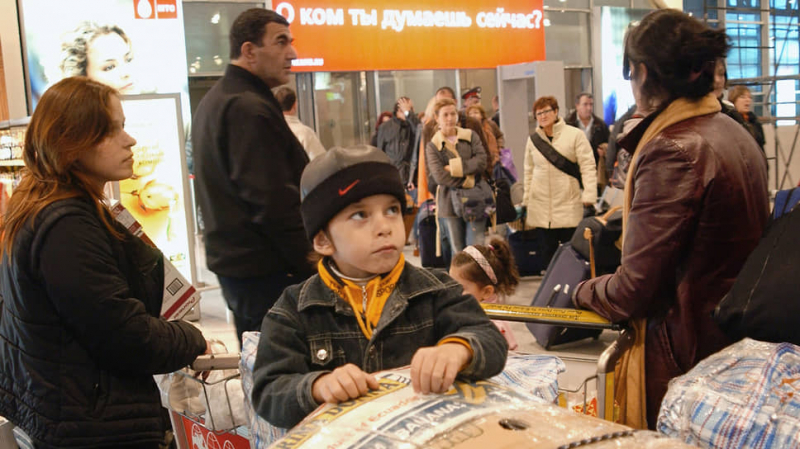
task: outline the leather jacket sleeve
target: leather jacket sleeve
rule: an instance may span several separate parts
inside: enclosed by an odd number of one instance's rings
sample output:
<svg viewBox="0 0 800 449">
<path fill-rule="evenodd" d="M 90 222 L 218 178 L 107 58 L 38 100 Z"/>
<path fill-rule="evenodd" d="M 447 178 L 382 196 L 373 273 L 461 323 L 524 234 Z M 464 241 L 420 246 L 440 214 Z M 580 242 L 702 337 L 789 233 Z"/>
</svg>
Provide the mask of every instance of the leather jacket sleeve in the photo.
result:
<svg viewBox="0 0 800 449">
<path fill-rule="evenodd" d="M 691 250 L 690 236 L 697 223 L 697 214 L 701 204 L 703 189 L 699 176 L 681 148 L 668 140 L 656 138 L 640 150 L 642 154 L 637 164 L 635 176 L 635 194 L 626 226 L 626 236 L 623 247 L 621 265 L 614 274 L 595 278 L 580 284 L 576 291 L 574 298 L 576 306 L 590 309 L 614 322 L 662 314 L 670 307 L 676 284 L 675 274 L 682 255 Z"/>
</svg>

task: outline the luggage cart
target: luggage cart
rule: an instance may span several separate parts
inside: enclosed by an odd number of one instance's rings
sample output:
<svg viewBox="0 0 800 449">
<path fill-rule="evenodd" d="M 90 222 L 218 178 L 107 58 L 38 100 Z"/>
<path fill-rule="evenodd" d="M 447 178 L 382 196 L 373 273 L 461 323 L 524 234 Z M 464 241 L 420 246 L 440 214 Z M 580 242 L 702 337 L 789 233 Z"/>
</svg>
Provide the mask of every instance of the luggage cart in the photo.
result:
<svg viewBox="0 0 800 449">
<path fill-rule="evenodd" d="M 221 370 L 235 370 L 236 372 L 210 382 L 205 375 L 197 377 L 195 373 L 183 370 L 172 373 L 173 379 L 179 379 L 183 386 L 175 387 L 199 390 L 199 396 L 205 399 L 205 413 L 193 413 L 187 410 L 176 411 L 168 408 L 176 444 L 179 449 L 250 449 L 250 433 L 246 419 L 240 421 L 235 418 L 234 409 L 228 386 L 231 381 L 240 380 L 239 361 L 241 357 L 239 353 L 234 354 L 224 354 L 202 355 L 195 360 L 190 367 L 195 372 L 209 372 Z M 224 400 L 219 411 L 219 401 L 213 401 L 211 395 L 224 393 Z M 227 419 L 220 420 L 221 415 Z"/>
<path fill-rule="evenodd" d="M 517 305 L 494 304 L 482 303 L 481 305 L 490 319 L 523 322 L 530 322 L 568 327 L 620 331 L 620 336 L 598 357 L 596 374 L 585 379 L 581 385 L 575 390 L 561 390 L 565 392 L 577 393 L 582 390 L 584 398 L 583 409 L 587 411 L 587 390 L 589 382 L 595 380 L 597 384 L 597 413 L 599 418 L 614 421 L 614 396 L 615 391 L 614 372 L 615 367 L 621 356 L 634 342 L 633 329 L 609 321 L 593 312 L 584 310 L 540 307 Z"/>
</svg>

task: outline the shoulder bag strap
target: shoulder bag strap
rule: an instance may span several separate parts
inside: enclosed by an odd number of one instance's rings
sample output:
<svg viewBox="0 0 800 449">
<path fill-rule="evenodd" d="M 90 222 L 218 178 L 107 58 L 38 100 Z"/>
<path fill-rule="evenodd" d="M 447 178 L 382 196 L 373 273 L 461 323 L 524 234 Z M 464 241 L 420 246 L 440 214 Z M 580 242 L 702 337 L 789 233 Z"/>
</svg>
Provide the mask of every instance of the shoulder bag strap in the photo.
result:
<svg viewBox="0 0 800 449">
<path fill-rule="evenodd" d="M 581 189 L 584 189 L 582 178 L 578 164 L 569 160 L 555 149 L 550 143 L 546 141 L 537 133 L 532 133 L 531 139 L 538 151 L 554 166 L 564 173 L 576 179 L 579 183 Z"/>
</svg>

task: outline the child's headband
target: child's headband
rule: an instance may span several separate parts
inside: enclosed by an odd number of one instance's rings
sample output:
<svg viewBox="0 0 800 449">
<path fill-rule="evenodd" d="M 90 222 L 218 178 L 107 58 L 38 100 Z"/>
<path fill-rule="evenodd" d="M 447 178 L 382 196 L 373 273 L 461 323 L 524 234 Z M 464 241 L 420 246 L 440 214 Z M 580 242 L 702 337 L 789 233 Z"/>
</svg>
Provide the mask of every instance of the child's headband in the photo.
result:
<svg viewBox="0 0 800 449">
<path fill-rule="evenodd" d="M 465 253 L 472 257 L 475 261 L 487 275 L 493 284 L 497 285 L 497 279 L 495 274 L 489 262 L 486 258 L 475 246 L 469 246 L 464 249 Z"/>
</svg>

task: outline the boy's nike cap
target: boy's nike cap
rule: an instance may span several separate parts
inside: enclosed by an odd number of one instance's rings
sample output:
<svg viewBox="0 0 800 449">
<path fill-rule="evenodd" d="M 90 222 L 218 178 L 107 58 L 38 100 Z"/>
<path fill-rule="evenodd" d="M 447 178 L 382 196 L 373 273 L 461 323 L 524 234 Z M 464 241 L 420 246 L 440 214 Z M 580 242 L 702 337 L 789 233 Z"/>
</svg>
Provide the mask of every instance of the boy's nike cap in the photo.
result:
<svg viewBox="0 0 800 449">
<path fill-rule="evenodd" d="M 311 241 L 319 231 L 323 229 L 336 214 L 349 205 L 366 197 L 379 194 L 388 194 L 396 197 L 401 204 L 401 210 L 405 207 L 405 189 L 398 171 L 384 152 L 370 145 L 360 145 L 347 148 L 335 147 L 316 157 L 308 164 L 303 172 L 300 185 L 301 203 L 301 212 L 307 236 Z"/>
</svg>

